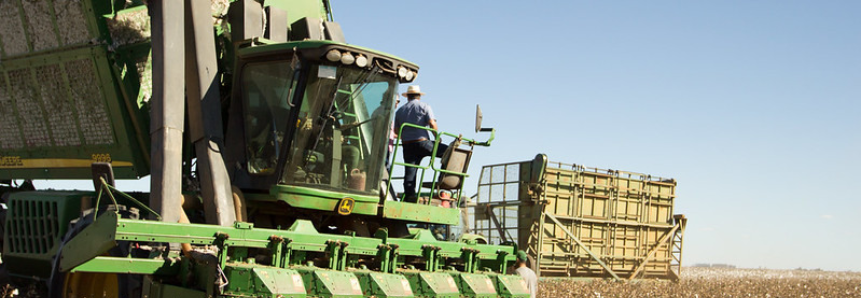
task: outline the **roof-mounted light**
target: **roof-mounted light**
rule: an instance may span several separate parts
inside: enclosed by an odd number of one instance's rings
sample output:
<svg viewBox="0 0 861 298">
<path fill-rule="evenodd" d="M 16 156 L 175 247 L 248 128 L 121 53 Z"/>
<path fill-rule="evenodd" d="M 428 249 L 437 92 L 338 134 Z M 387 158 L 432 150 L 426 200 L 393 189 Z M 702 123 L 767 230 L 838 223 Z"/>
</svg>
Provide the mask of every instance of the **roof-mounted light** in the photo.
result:
<svg viewBox="0 0 861 298">
<path fill-rule="evenodd" d="M 405 67 L 401 66 L 399 66 L 397 72 L 399 77 L 403 79 L 404 78 L 405 78 L 408 71 Z"/>
<path fill-rule="evenodd" d="M 341 63 L 345 65 L 350 65 L 354 63 L 355 61 L 355 57 L 351 54 L 348 52 L 346 52 L 342 54 L 340 58 Z"/>
<path fill-rule="evenodd" d="M 405 74 L 405 79 L 408 81 L 413 81 L 413 80 L 415 77 L 416 73 L 412 71 L 408 71 L 406 75 Z"/>
<path fill-rule="evenodd" d="M 363 68 L 367 66 L 369 61 L 368 62 L 368 58 L 363 55 L 359 54 L 356 58 L 355 60 L 356 66 Z"/>
<path fill-rule="evenodd" d="M 335 49 L 329 50 L 326 55 L 326 59 L 332 62 L 336 62 L 340 60 L 341 60 L 342 55 L 341 54 L 338 50 Z"/>
</svg>

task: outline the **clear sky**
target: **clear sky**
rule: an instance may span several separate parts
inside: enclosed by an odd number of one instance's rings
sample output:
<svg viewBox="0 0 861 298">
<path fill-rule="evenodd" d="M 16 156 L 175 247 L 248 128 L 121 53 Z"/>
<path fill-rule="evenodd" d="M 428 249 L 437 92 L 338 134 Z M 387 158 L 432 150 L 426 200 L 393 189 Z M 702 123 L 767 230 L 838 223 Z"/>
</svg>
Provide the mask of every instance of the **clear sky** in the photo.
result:
<svg viewBox="0 0 861 298">
<path fill-rule="evenodd" d="M 861 1 L 357 1 L 333 0 L 335 18 L 342 26 L 348 42 L 392 53 L 421 65 L 417 82 L 427 94 L 423 99 L 434 107 L 441 129 L 472 134 L 475 104 L 482 105 L 485 126 L 497 128 L 497 138 L 492 147 L 475 152 L 469 184 L 474 191 L 481 165 L 531 159 L 541 151 L 555 161 L 654 174 L 678 179 L 676 211 L 690 217 L 685 240 L 683 263 L 726 263 L 744 267 L 797 268 L 861 271 L 861 174 Z"/>
<path fill-rule="evenodd" d="M 678 179 L 676 212 L 689 216 L 683 259 L 684 263 L 726 263 L 743 267 L 798 268 L 861 271 L 861 174 L 861 2 L 855 1 L 551 1 L 359 1 L 333 0 L 334 17 L 341 25 L 348 42 L 395 54 L 422 66 L 416 83 L 428 94 L 422 99 L 432 105 L 442 129 L 472 136 L 475 104 L 482 105 L 485 126 L 497 128 L 497 138 L 492 147 L 476 150 L 466 191 L 474 193 L 481 165 L 527 160 L 543 152 L 553 161 L 646 173 Z M 121 187 L 147 189 L 145 182 L 119 182 Z M 71 184 L 48 184 L 62 189 Z"/>
</svg>

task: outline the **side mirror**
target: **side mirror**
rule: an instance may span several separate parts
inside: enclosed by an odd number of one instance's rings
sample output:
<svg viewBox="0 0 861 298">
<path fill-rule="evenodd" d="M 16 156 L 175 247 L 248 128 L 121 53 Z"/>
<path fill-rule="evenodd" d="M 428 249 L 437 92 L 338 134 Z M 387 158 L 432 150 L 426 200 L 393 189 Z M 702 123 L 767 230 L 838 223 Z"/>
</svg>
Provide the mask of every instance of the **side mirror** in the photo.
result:
<svg viewBox="0 0 861 298">
<path fill-rule="evenodd" d="M 482 128 L 482 123 L 483 117 L 482 112 L 479 105 L 476 105 L 476 110 L 475 131 L 476 133 L 481 132 L 490 132 L 491 134 L 488 140 L 484 142 L 478 142 L 474 143 L 475 145 L 486 146 L 490 146 L 490 144 L 494 138 L 495 133 L 495 129 L 491 128 Z"/>
<path fill-rule="evenodd" d="M 483 117 L 482 114 L 481 110 L 479 105 L 476 105 L 476 109 L 475 126 L 475 131 L 476 133 L 480 131 L 481 129 L 481 125 Z"/>
</svg>

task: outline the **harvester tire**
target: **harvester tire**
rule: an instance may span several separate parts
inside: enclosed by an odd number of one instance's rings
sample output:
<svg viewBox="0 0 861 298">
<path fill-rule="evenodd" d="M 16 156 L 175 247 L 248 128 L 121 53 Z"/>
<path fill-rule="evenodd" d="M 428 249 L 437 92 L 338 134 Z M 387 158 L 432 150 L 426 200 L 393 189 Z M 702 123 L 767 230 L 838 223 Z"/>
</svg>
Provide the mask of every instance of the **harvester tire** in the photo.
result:
<svg viewBox="0 0 861 298">
<path fill-rule="evenodd" d="M 63 236 L 61 244 L 53 261 L 53 270 L 48 285 L 49 297 L 55 298 L 78 297 L 141 297 L 141 290 L 142 276 L 129 274 L 98 273 L 78 272 L 73 273 L 60 271 L 60 261 L 66 244 L 93 222 L 94 218 L 106 212 L 118 212 L 121 218 L 138 219 L 139 215 L 136 209 L 128 210 L 124 205 L 110 205 L 106 208 L 102 208 L 95 217 L 93 209 L 86 210 L 81 217 L 70 222 L 68 232 Z M 127 257 L 130 252 L 130 242 L 121 241 L 114 247 L 108 251 L 106 255 L 117 257 Z"/>
</svg>

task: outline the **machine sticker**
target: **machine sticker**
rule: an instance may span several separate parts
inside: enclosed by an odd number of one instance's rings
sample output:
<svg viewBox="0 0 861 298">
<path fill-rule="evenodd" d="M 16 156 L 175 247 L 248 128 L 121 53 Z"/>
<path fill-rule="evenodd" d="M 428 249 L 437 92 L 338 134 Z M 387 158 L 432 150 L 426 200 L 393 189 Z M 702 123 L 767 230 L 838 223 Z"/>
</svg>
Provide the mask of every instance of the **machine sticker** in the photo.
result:
<svg viewBox="0 0 861 298">
<path fill-rule="evenodd" d="M 413 294 L 411 287 L 409 283 L 406 279 L 402 279 L 401 281 L 404 289 L 404 293 L 408 296 L 412 296 Z"/>
<path fill-rule="evenodd" d="M 362 292 L 358 279 L 354 277 L 353 276 L 350 280 L 351 286 L 352 286 L 353 294 L 360 295 L 362 294 Z"/>
<path fill-rule="evenodd" d="M 91 154 L 91 158 L 93 162 L 98 162 L 111 163 L 112 161 L 110 154 L 105 153 L 103 154 Z"/>
<path fill-rule="evenodd" d="M 7 167 L 19 167 L 24 166 L 23 162 L 20 156 L 0 156 L 0 166 Z"/>
<path fill-rule="evenodd" d="M 300 275 L 298 274 L 293 274 L 292 277 L 294 284 L 294 290 L 297 292 L 303 293 L 305 292 L 305 288 L 302 280 Z"/>
<path fill-rule="evenodd" d="M 63 158 L 33 159 L 30 158 L 26 159 L 19 156 L 0 156 L 0 169 L 9 168 L 38 168 L 42 169 L 51 168 L 90 168 L 93 162 L 104 162 L 111 163 L 113 167 L 131 167 L 133 163 L 126 161 L 114 161 L 110 155 L 111 154 L 92 154 L 90 159 L 67 159 Z"/>
<path fill-rule="evenodd" d="M 338 204 L 337 212 L 341 215 L 347 215 L 351 214 L 355 205 L 355 200 L 352 198 L 346 197 L 341 200 Z"/>
<path fill-rule="evenodd" d="M 336 77 L 337 67 L 333 66 L 321 65 L 318 68 L 318 78 L 333 79 L 333 81 Z"/>
</svg>

